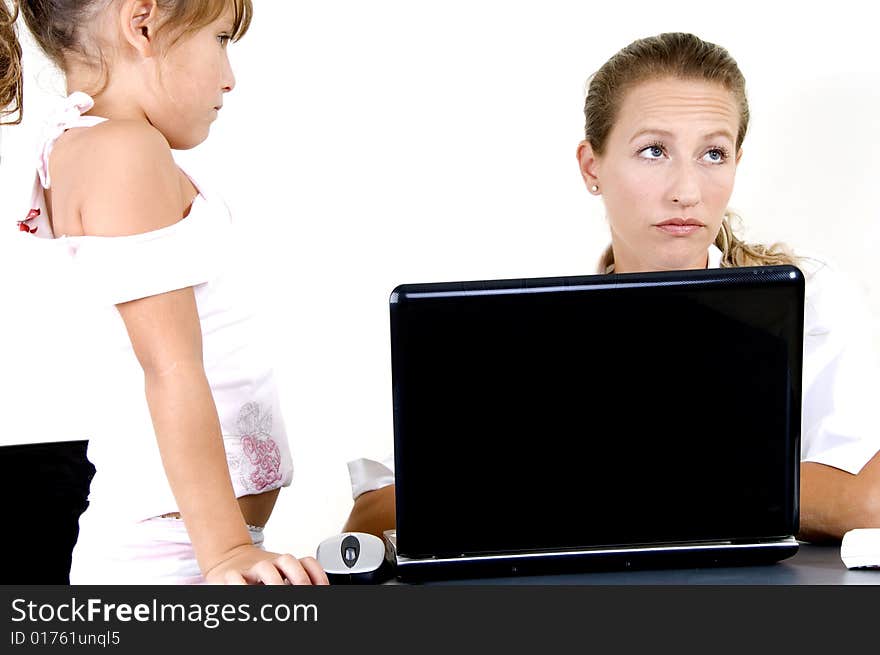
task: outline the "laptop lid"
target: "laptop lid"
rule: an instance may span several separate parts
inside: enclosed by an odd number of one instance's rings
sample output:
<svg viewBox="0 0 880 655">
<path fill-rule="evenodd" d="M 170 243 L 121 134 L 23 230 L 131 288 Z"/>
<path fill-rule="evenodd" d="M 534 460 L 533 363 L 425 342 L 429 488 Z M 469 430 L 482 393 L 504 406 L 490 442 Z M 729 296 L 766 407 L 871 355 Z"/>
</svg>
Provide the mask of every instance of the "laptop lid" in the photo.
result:
<svg viewBox="0 0 880 655">
<path fill-rule="evenodd" d="M 790 537 L 798 530 L 801 378 L 804 278 L 792 265 L 728 269 L 404 285 L 394 289 L 390 300 L 397 516 L 396 555 L 408 560 L 715 541 L 738 543 Z"/>
</svg>

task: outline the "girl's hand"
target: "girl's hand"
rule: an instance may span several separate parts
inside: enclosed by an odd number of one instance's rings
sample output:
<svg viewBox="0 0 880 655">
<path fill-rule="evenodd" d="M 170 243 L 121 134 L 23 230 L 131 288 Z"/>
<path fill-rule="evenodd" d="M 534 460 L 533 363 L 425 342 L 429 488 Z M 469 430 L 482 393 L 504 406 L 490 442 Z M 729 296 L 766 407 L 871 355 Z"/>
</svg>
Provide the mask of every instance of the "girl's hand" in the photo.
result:
<svg viewBox="0 0 880 655">
<path fill-rule="evenodd" d="M 313 557 L 296 558 L 289 554 L 282 554 L 265 551 L 253 546 L 243 546 L 204 574 L 208 584 L 237 584 L 242 585 L 253 584 L 282 585 L 286 584 L 303 585 L 328 585 L 329 581 L 324 571 Z"/>
</svg>

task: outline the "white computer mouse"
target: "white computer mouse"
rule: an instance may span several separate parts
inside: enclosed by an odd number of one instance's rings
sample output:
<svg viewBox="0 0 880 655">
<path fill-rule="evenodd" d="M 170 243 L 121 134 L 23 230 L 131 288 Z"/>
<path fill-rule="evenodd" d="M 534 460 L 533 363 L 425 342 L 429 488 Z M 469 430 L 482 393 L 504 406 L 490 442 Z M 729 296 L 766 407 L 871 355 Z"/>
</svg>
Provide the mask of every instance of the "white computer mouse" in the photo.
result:
<svg viewBox="0 0 880 655">
<path fill-rule="evenodd" d="M 847 568 L 880 568 L 880 528 L 858 528 L 846 532 L 842 538 L 840 554 L 843 562 Z"/>
<path fill-rule="evenodd" d="M 316 552 L 316 559 L 326 573 L 331 584 L 373 584 L 382 582 L 390 576 L 390 566 L 386 559 L 386 550 L 383 540 L 371 534 L 358 532 L 345 532 L 329 537 L 320 543 Z"/>
</svg>

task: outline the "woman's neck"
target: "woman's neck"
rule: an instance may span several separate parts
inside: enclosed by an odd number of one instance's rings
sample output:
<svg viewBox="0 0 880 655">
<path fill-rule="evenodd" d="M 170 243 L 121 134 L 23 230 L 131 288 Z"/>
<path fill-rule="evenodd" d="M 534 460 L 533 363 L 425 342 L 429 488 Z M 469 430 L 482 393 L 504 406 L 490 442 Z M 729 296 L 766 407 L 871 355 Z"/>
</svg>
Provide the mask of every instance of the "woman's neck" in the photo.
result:
<svg viewBox="0 0 880 655">
<path fill-rule="evenodd" d="M 623 248 L 613 247 L 613 259 L 614 273 L 646 272 L 668 270 L 688 270 L 705 269 L 708 265 L 708 249 L 693 258 L 676 260 L 659 257 L 644 257 L 629 253 Z"/>
</svg>

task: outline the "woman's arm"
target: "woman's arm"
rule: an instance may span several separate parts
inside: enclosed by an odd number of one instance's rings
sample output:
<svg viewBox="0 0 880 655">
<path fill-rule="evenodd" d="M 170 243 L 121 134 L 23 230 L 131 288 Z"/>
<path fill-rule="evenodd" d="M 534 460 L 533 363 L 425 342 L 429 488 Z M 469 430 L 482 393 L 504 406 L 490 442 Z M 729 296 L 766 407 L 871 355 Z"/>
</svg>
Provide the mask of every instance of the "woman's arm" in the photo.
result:
<svg viewBox="0 0 880 655">
<path fill-rule="evenodd" d="M 880 527 L 880 453 L 876 453 L 857 475 L 829 466 L 813 462 L 802 462 L 801 467 L 800 494 L 800 526 L 799 539 L 816 542 L 840 540 L 847 531 L 857 528 Z"/>
<path fill-rule="evenodd" d="M 343 532 L 365 532 L 382 538 L 384 530 L 395 529 L 396 523 L 395 485 L 391 484 L 378 489 L 360 494 L 355 500 L 353 507 L 343 528 Z"/>
<path fill-rule="evenodd" d="M 857 281 L 820 263 L 809 273 L 804 318 L 804 339 L 802 423 L 800 499 L 800 538 L 809 541 L 837 541 L 850 529 L 880 527 L 880 435 L 874 409 L 879 370 L 874 338 L 869 328 L 871 322 Z M 804 260 L 811 270 L 812 260 Z"/>
</svg>

